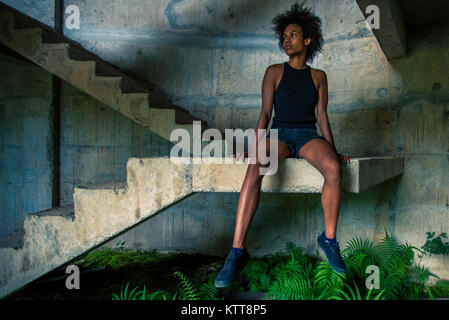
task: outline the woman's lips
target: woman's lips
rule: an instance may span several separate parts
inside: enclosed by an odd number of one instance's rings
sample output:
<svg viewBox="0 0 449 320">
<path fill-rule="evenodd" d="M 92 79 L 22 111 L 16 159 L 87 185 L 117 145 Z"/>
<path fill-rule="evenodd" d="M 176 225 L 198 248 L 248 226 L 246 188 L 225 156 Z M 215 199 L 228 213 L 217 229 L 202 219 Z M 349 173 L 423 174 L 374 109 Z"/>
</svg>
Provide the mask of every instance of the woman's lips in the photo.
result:
<svg viewBox="0 0 449 320">
<path fill-rule="evenodd" d="M 291 46 L 289 45 L 287 45 L 283 48 L 285 48 L 285 50 L 291 49 Z"/>
</svg>

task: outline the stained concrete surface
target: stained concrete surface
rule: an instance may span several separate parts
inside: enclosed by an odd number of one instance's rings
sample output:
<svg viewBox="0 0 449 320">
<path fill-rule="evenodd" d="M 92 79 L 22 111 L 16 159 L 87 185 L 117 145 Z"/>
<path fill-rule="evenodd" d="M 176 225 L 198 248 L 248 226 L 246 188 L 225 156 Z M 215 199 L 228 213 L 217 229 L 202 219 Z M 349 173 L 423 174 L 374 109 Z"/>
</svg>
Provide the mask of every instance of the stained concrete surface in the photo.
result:
<svg viewBox="0 0 449 320">
<path fill-rule="evenodd" d="M 449 149 L 449 80 L 444 66 L 449 64 L 448 25 L 417 27 L 408 37 L 407 57 L 390 62 L 385 58 L 354 0 L 337 1 L 323 0 L 306 2 L 322 19 L 326 46 L 312 66 L 324 70 L 328 76 L 329 96 L 328 114 L 337 150 L 351 156 L 404 155 L 404 174 L 358 194 L 343 193 L 337 234 L 342 244 L 355 235 L 377 240 L 384 235 L 384 227 L 401 241 L 408 241 L 419 248 L 424 244 L 426 231 L 447 232 L 449 225 Z M 158 85 L 163 92 L 195 115 L 217 128 L 255 127 L 261 103 L 260 86 L 264 71 L 269 64 L 284 62 L 287 57 L 280 52 L 270 29 L 270 19 L 277 13 L 289 9 L 290 1 L 270 2 L 265 6 L 258 6 L 254 0 L 236 3 L 229 1 L 175 1 L 161 0 L 150 7 L 143 1 L 98 1 L 94 7 L 87 1 L 72 1 L 83 10 L 81 30 L 64 30 L 66 34 L 111 63 L 133 72 Z M 172 206 L 157 216 L 117 239 L 131 248 L 183 249 L 224 254 L 231 247 L 238 193 L 198 193 Z M 70 156 L 63 163 L 67 177 L 64 201 L 69 205 L 74 184 L 86 182 L 102 182 L 110 178 L 124 178 L 124 161 L 131 152 L 120 148 L 104 148 L 96 144 L 90 133 L 95 132 L 109 142 L 136 135 L 133 130 L 142 129 L 94 102 L 75 89 L 72 97 L 80 108 L 68 109 L 65 125 Z M 274 194 L 262 193 L 259 206 L 248 237 L 248 245 L 255 251 L 277 250 L 288 240 L 293 240 L 313 251 L 316 247 L 312 240 L 323 226 L 320 194 Z M 423 261 L 436 273 L 444 271 L 444 266 L 449 264 L 448 257 L 435 256 Z M 137 141 L 147 141 L 150 152 L 163 145 L 161 154 L 168 155 L 169 146 L 166 142 L 147 138 L 150 133 Z M 146 156 L 146 149 L 141 148 L 138 155 Z M 121 123 L 134 128 L 124 130 Z M 99 121 L 92 121 L 94 113 Z"/>
</svg>

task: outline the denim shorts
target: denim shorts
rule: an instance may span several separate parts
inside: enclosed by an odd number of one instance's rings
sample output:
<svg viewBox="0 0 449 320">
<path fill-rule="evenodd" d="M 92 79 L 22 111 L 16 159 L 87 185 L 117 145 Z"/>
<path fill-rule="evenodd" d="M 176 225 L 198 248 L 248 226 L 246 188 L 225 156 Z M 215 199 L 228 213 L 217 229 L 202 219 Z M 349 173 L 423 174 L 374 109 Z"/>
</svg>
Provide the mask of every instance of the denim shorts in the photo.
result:
<svg viewBox="0 0 449 320">
<path fill-rule="evenodd" d="M 278 130 L 278 140 L 284 143 L 290 150 L 290 155 L 286 158 L 299 158 L 299 151 L 305 144 L 311 140 L 316 138 L 320 138 L 326 141 L 325 138 L 317 134 L 317 130 L 312 128 L 271 128 Z M 266 136 L 268 138 L 270 135 L 270 131 Z"/>
</svg>

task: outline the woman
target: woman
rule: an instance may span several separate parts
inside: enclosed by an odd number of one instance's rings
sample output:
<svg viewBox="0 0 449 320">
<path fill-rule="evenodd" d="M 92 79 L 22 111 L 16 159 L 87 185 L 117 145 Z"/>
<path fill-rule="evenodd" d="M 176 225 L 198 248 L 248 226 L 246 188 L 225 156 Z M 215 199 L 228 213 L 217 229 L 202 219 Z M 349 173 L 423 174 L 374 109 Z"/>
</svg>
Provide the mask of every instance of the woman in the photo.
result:
<svg viewBox="0 0 449 320">
<path fill-rule="evenodd" d="M 323 40 L 321 32 L 321 20 L 308 9 L 296 3 L 284 14 L 277 15 L 273 20 L 274 30 L 279 40 L 279 45 L 289 57 L 289 61 L 282 64 L 275 64 L 268 67 L 263 78 L 262 91 L 262 108 L 256 130 L 258 136 L 250 150 L 257 150 L 259 144 L 265 144 L 266 150 L 270 150 L 269 143 L 277 143 L 278 159 L 289 158 L 304 158 L 320 171 L 324 178 L 321 201 L 324 213 L 325 231 L 316 239 L 325 253 L 331 266 L 338 272 L 344 273 L 346 269 L 336 239 L 336 229 L 341 197 L 341 182 L 340 163 L 349 163 L 350 157 L 337 153 L 328 120 L 327 111 L 327 102 L 328 98 L 326 73 L 320 70 L 311 68 L 306 62 L 311 62 L 322 49 Z M 256 162 L 248 165 L 238 202 L 233 248 L 228 256 L 222 269 L 215 279 L 215 287 L 228 287 L 236 277 L 238 272 L 250 258 L 245 246 L 245 241 L 250 224 L 258 205 L 262 180 L 264 176 L 260 174 L 260 168 L 267 166 L 260 163 L 256 156 Z M 263 136 L 259 129 L 267 129 L 272 113 L 273 103 L 276 110 L 271 129 L 278 129 L 278 139 Z M 323 136 L 317 134 L 315 124 L 317 121 Z M 317 116 L 315 116 L 315 107 L 317 107 Z"/>
</svg>

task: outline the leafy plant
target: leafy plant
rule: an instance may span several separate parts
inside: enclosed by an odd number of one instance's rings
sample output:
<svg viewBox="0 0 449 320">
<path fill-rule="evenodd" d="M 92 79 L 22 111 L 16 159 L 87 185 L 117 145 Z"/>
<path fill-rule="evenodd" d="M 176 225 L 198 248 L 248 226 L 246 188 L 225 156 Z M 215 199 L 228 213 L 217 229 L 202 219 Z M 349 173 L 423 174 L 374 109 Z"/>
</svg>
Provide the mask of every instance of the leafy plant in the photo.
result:
<svg viewBox="0 0 449 320">
<path fill-rule="evenodd" d="M 442 240 L 444 239 L 448 239 L 447 233 L 441 233 L 437 236 L 434 239 L 435 233 L 436 232 L 427 232 L 427 239 L 426 243 L 422 247 L 426 253 L 427 252 L 431 254 L 442 255 L 448 255 L 449 253 L 449 243 Z"/>
<path fill-rule="evenodd" d="M 179 278 L 181 282 L 182 290 L 181 289 L 182 296 L 181 300 L 200 300 L 199 295 L 197 291 L 194 287 L 193 285 L 183 273 L 179 271 L 175 271 L 173 275 Z"/>
<path fill-rule="evenodd" d="M 320 262 L 316 269 L 316 272 L 314 278 L 314 282 L 319 289 L 324 292 L 326 297 L 330 296 L 335 292 L 343 287 L 345 279 L 346 279 L 345 275 L 340 274 L 334 271 L 330 265 L 326 262 Z"/>
<path fill-rule="evenodd" d="M 208 281 L 201 284 L 199 290 L 199 297 L 203 300 L 217 300 L 217 299 L 219 292 L 214 283 L 215 277 L 217 273 L 216 272 L 209 275 Z"/>
<path fill-rule="evenodd" d="M 242 275 L 248 280 L 248 287 L 250 292 L 263 292 L 268 290 L 270 283 L 270 279 L 268 275 L 268 271 L 269 265 L 268 263 L 261 259 L 256 259 L 248 262 L 248 263 L 242 271 Z"/>
<path fill-rule="evenodd" d="M 440 280 L 433 286 L 428 286 L 427 290 L 432 292 L 433 296 L 436 298 L 445 298 L 449 297 L 449 280 Z"/>
<path fill-rule="evenodd" d="M 135 288 L 128 292 L 129 281 L 123 290 L 123 285 L 122 284 L 121 290 L 119 295 L 118 295 L 114 293 L 112 295 L 112 300 L 153 300 L 158 296 L 156 295 L 162 294 L 163 296 L 164 292 L 162 291 L 157 291 L 151 294 L 146 292 L 146 288 L 145 284 L 142 290 L 138 290 L 139 287 L 135 287 Z"/>
<path fill-rule="evenodd" d="M 176 271 L 173 275 L 179 279 L 181 283 L 181 287 L 179 291 L 180 295 L 179 294 L 180 300 L 217 300 L 218 290 L 214 284 L 214 277 L 209 277 L 208 282 L 201 284 L 200 288 L 201 289 L 197 290 L 191 281 L 180 271 Z"/>
<path fill-rule="evenodd" d="M 348 273 L 348 278 L 358 280 L 359 284 L 365 277 L 364 272 L 368 265 L 375 265 L 379 267 L 380 277 L 380 284 L 383 289 L 383 296 L 387 299 L 396 299 L 407 296 L 414 293 L 419 294 L 418 286 L 425 287 L 430 276 L 438 277 L 425 268 L 414 264 L 414 250 L 420 251 L 419 249 L 409 244 L 400 244 L 393 238 L 389 236 L 385 229 L 385 237 L 376 245 L 366 240 L 356 239 L 349 241 L 342 253 L 344 259 L 347 265 Z M 378 294 L 381 289 L 374 289 L 373 293 Z"/>
<path fill-rule="evenodd" d="M 364 299 L 363 299 L 357 286 L 355 282 L 354 281 L 355 293 L 349 285 L 345 283 L 344 285 L 347 289 L 349 291 L 348 295 L 344 290 L 340 289 L 336 289 L 337 295 L 330 297 L 329 300 L 371 300 L 371 295 L 373 288 L 371 287 L 368 291 Z M 383 290 L 375 296 L 373 300 L 380 300 Z"/>
<path fill-rule="evenodd" d="M 434 286 L 429 286 L 429 278 L 436 277 L 429 269 L 414 262 L 415 252 L 423 251 L 407 243 L 401 244 L 385 231 L 385 237 L 376 244 L 368 239 L 354 238 L 347 242 L 342 252 L 342 256 L 346 264 L 347 273 L 343 274 L 336 273 L 327 262 L 319 260 L 318 256 L 308 256 L 304 254 L 304 248 L 297 246 L 290 242 L 286 244 L 285 251 L 280 250 L 276 254 L 249 261 L 240 274 L 239 280 L 234 283 L 232 288 L 257 292 L 267 292 L 266 297 L 279 300 L 313 300 L 317 299 L 352 300 L 368 300 L 414 298 L 419 299 L 424 296 L 432 298 L 449 296 L 449 282 L 440 281 Z M 135 288 L 129 292 L 128 284 L 120 294 L 113 296 L 117 299 L 155 299 L 212 300 L 217 299 L 219 291 L 215 288 L 214 281 L 217 272 L 209 273 L 197 273 L 191 282 L 182 272 L 178 271 L 173 275 L 180 280 L 180 288 L 172 297 L 167 293 L 160 291 L 150 295 L 144 291 Z M 378 266 L 380 288 L 366 288 L 367 266 Z M 123 255 L 128 254 L 124 250 Z M 122 261 L 121 257 L 116 261 Z"/>
<path fill-rule="evenodd" d="M 278 253 L 269 259 L 269 265 L 276 261 L 276 265 L 269 274 L 269 279 L 271 283 L 268 289 L 267 297 L 274 299 L 285 300 L 285 299 L 294 300 L 316 300 L 328 298 L 333 290 L 342 286 L 344 277 L 333 270 L 327 262 L 319 262 L 313 257 L 303 255 L 303 248 L 299 246 L 295 246 L 291 243 L 286 243 L 287 254 Z M 253 277 L 261 278 L 261 276 L 254 275 Z"/>
</svg>

